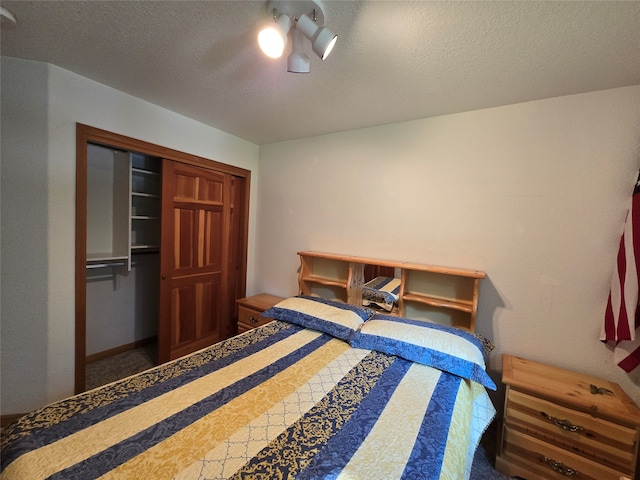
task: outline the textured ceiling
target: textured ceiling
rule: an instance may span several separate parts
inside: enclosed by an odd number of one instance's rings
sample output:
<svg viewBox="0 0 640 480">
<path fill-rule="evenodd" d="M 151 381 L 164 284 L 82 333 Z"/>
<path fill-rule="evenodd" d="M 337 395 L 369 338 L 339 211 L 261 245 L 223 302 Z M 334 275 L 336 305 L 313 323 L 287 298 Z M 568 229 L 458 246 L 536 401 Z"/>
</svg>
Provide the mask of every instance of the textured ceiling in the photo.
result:
<svg viewBox="0 0 640 480">
<path fill-rule="evenodd" d="M 338 44 L 324 63 L 304 45 L 312 63 L 310 74 L 286 73 L 286 56 L 276 61 L 261 54 L 255 40 L 258 23 L 266 17 L 266 1 L 1 1 L 19 20 L 14 28 L 2 23 L 1 55 L 51 63 L 260 145 L 290 139 L 583 92 L 640 84 L 640 2 L 530 1 L 325 1 L 327 25 L 338 34 Z"/>
</svg>

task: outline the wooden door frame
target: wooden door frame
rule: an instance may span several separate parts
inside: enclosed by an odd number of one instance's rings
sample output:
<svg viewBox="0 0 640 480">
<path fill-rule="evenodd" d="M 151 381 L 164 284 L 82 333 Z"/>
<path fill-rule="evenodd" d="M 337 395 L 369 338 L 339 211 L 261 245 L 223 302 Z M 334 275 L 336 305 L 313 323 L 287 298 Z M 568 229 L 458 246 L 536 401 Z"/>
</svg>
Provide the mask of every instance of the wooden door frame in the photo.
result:
<svg viewBox="0 0 640 480">
<path fill-rule="evenodd" d="M 241 224 L 241 258 L 240 281 L 246 290 L 247 255 L 248 247 L 249 200 L 251 171 L 193 155 L 82 124 L 76 123 L 76 211 L 75 302 L 75 392 L 79 393 L 85 390 L 86 361 L 86 275 L 87 193 L 87 144 L 91 143 L 113 148 L 125 150 L 162 158 L 234 175 L 243 178 L 245 182 L 244 203 L 242 211 L 243 218 Z M 241 290 L 242 297 L 247 292 Z"/>
</svg>

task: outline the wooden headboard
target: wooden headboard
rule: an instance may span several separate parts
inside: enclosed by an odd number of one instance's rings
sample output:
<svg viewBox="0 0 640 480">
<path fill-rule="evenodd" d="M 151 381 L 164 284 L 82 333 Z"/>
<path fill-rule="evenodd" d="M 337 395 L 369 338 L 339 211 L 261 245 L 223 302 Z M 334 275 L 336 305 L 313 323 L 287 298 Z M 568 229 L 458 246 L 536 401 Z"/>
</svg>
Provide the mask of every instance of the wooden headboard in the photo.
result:
<svg viewBox="0 0 640 480">
<path fill-rule="evenodd" d="M 299 283 L 299 294 L 317 296 L 324 298 L 338 300 L 355 305 L 362 305 L 362 290 L 365 282 L 376 276 L 384 276 L 393 277 L 396 271 L 400 271 L 400 289 L 397 308 L 393 313 L 402 317 L 426 320 L 474 331 L 477 311 L 480 280 L 486 276 L 482 271 L 386 260 L 328 253 L 302 251 L 298 253 L 301 263 L 298 279 Z"/>
</svg>

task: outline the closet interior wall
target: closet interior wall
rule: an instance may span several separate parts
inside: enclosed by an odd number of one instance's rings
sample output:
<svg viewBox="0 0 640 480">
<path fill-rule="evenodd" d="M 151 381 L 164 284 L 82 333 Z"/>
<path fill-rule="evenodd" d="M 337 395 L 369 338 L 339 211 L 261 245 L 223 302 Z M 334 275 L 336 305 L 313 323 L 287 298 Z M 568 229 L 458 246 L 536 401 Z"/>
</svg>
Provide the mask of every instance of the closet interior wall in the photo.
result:
<svg viewBox="0 0 640 480">
<path fill-rule="evenodd" d="M 161 159 L 93 144 L 87 144 L 87 237 L 86 302 L 86 356 L 88 361 L 157 339 L 159 285 L 160 271 L 159 238 L 161 178 Z"/>
</svg>

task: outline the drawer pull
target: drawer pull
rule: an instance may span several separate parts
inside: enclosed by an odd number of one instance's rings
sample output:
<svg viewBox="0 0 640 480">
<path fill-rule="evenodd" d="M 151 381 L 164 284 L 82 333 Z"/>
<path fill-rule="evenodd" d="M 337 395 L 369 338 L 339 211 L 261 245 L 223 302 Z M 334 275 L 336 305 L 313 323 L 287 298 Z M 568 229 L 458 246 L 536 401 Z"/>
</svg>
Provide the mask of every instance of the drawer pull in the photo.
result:
<svg viewBox="0 0 640 480">
<path fill-rule="evenodd" d="M 566 476 L 575 476 L 578 472 L 572 468 L 567 466 L 561 462 L 550 458 L 545 456 L 544 461 L 556 472 Z"/>
<path fill-rule="evenodd" d="M 249 319 L 250 322 L 254 324 L 258 323 L 259 322 L 259 318 L 254 316 L 250 316 Z"/>
<path fill-rule="evenodd" d="M 554 424 L 558 427 L 566 431 L 575 432 L 581 432 L 585 429 L 583 427 L 578 425 L 572 424 L 569 420 L 565 419 L 559 419 L 555 417 L 548 415 L 544 412 L 541 412 L 544 417 L 545 417 Z"/>
</svg>

